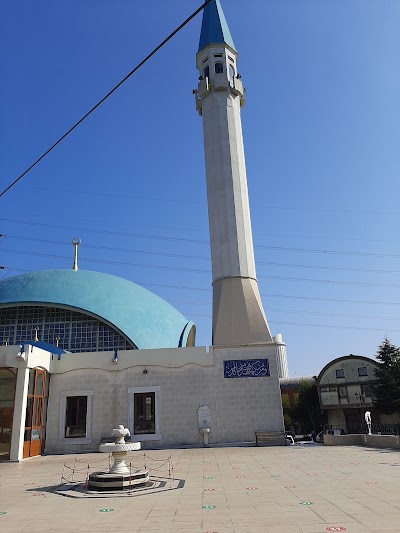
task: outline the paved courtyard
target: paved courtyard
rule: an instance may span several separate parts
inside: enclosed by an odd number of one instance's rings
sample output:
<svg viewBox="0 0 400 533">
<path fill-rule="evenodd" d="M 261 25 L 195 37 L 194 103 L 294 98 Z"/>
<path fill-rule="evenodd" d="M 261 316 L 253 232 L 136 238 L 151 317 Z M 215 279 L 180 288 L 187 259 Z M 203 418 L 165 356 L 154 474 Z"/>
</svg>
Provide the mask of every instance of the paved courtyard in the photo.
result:
<svg viewBox="0 0 400 533">
<path fill-rule="evenodd" d="M 20 463 L 0 463 L 0 531 L 5 533 L 30 532 L 104 532 L 241 533 L 317 533 L 329 531 L 345 531 L 349 533 L 380 532 L 400 532 L 400 453 L 395 451 L 356 447 L 327 447 L 316 445 L 299 446 L 266 448 L 219 448 L 148 451 L 147 466 L 153 468 L 162 465 L 162 469 L 150 471 L 156 476 L 159 488 L 115 497 L 85 493 L 82 485 L 75 491 L 59 485 L 64 462 L 73 465 L 74 457 L 83 463 L 76 463 L 76 479 L 85 479 L 87 464 L 104 466 L 104 456 L 97 454 L 39 457 Z M 164 476 L 168 476 L 168 464 L 162 460 L 172 457 L 175 481 L 166 480 Z M 141 467 L 144 461 L 142 452 L 133 452 L 132 461 Z"/>
</svg>

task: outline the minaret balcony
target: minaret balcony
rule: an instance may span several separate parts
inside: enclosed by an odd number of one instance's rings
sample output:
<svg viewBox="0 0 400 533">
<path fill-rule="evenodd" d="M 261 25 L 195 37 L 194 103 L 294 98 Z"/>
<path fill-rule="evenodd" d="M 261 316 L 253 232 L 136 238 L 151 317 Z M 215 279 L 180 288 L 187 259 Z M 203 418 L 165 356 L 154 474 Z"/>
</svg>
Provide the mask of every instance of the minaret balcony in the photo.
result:
<svg viewBox="0 0 400 533">
<path fill-rule="evenodd" d="M 230 84 L 228 79 L 227 78 L 225 73 L 216 73 L 214 76 L 212 85 L 214 90 L 219 91 L 223 90 L 227 90 Z"/>
<path fill-rule="evenodd" d="M 209 78 L 205 78 L 207 79 L 200 79 L 198 86 L 198 94 L 200 98 L 205 98 L 210 92 L 210 82 Z"/>
<path fill-rule="evenodd" d="M 232 93 L 236 95 L 237 96 L 243 96 L 244 94 L 244 89 L 242 81 L 239 78 L 235 77 L 233 82 L 233 86 L 231 86 Z"/>
</svg>

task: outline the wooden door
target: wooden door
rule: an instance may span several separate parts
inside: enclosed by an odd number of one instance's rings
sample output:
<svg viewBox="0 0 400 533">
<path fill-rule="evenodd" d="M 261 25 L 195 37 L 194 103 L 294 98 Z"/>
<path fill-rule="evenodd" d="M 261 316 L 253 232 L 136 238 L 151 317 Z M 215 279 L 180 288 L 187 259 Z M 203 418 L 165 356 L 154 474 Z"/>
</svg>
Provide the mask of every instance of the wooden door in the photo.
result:
<svg viewBox="0 0 400 533">
<path fill-rule="evenodd" d="M 23 454 L 23 458 L 32 457 L 41 455 L 44 445 L 45 409 L 47 398 L 47 373 L 43 370 L 36 368 L 30 370 L 28 390 L 25 427 Z"/>
</svg>

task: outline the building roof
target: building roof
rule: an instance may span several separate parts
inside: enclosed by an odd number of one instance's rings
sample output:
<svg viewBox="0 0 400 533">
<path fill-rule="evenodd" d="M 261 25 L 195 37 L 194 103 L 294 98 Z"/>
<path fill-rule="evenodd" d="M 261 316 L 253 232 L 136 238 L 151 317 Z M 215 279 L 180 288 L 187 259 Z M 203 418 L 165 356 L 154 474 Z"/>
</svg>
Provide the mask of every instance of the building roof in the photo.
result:
<svg viewBox="0 0 400 533">
<path fill-rule="evenodd" d="M 320 382 L 323 376 L 328 369 L 339 362 L 346 362 L 353 361 L 357 364 L 362 361 L 363 362 L 370 363 L 378 367 L 380 363 L 366 356 L 355 355 L 350 353 L 349 355 L 336 358 L 329 362 L 323 367 L 318 376 L 318 382 Z"/>
<path fill-rule="evenodd" d="M 199 46 L 199 51 L 211 44 L 227 44 L 235 51 L 235 47 L 219 0 L 212 0 L 204 9 Z"/>
<path fill-rule="evenodd" d="M 124 335 L 134 345 L 140 349 L 172 348 L 186 345 L 186 340 L 193 323 L 189 321 L 178 311 L 164 300 L 147 290 L 127 280 L 107 274 L 82 270 L 49 270 L 18 275 L 0 281 L 0 305 L 52 305 L 85 312 L 107 323 Z"/>
<path fill-rule="evenodd" d="M 312 376 L 294 376 L 296 377 L 279 378 L 280 387 L 286 389 L 296 389 L 300 387 L 302 383 L 306 381 L 310 381 L 314 382 L 316 377 Z"/>
</svg>

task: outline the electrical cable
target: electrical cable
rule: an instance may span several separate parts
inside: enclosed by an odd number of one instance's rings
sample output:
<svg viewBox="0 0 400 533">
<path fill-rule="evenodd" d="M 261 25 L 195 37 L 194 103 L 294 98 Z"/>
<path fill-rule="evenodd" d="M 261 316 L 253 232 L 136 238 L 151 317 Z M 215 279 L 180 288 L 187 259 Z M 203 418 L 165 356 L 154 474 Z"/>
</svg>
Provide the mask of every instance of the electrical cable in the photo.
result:
<svg viewBox="0 0 400 533">
<path fill-rule="evenodd" d="M 43 159 L 60 143 L 74 130 L 106 100 L 127 80 L 141 67 L 187 24 L 211 2 L 211 0 L 206 0 L 204 4 L 201 6 L 181 24 L 136 66 L 111 90 L 65 133 L 31 165 L 10 184 L 0 193 L 0 197 L 2 196 L 15 185 L 32 169 Z"/>
<path fill-rule="evenodd" d="M 327 213 L 334 213 L 378 215 L 386 215 L 399 216 L 400 212 L 376 211 L 367 211 L 321 208 L 293 207 L 278 205 L 270 205 L 252 204 L 253 208 L 271 209 L 278 210 L 305 211 L 311 211 Z M 159 197 L 138 196 L 120 193 L 93 191 L 85 191 L 79 190 L 79 194 L 85 194 L 93 196 L 99 196 L 142 200 L 149 201 L 155 201 L 185 204 L 201 204 L 201 201 L 181 199 L 171 199 Z M 76 190 L 48 187 L 29 187 L 24 185 L 22 189 L 39 190 L 43 190 L 57 192 L 76 194 Z"/>
<path fill-rule="evenodd" d="M 398 329 L 373 328 L 367 327 L 347 326 L 333 325 L 322 324 L 306 323 L 301 323 L 286 321 L 282 321 L 268 320 L 269 324 L 289 325 L 293 326 L 310 327 L 329 328 L 351 330 L 374 331 L 384 332 L 389 333 L 389 332 L 394 333 L 400 332 L 400 330 Z M 211 315 L 203 314 L 193 314 L 192 312 L 191 316 L 195 316 L 207 318 L 211 318 Z M 182 314 L 187 314 L 184 310 Z"/>
<path fill-rule="evenodd" d="M 292 299 L 299 300 L 324 302 L 337 303 L 364 304 L 370 305 L 393 306 L 400 306 L 400 302 L 394 302 L 370 300 L 362 300 L 346 299 L 322 297 L 291 295 L 267 293 L 260 293 L 260 295 L 266 298 Z M 203 292 L 211 292 L 212 289 L 203 287 L 199 287 L 154 283 L 136 280 L 133 282 L 141 286 L 162 288 L 178 290 L 183 290 Z M 0 270 L 5 269 L 12 271 L 30 272 L 31 270 L 5 266 L 0 266 Z"/>
<path fill-rule="evenodd" d="M 317 265 L 271 262 L 257 261 L 257 265 L 282 267 L 314 269 L 343 271 L 388 274 L 400 274 L 400 270 L 366 269 L 362 268 L 340 267 Z M 86 244 L 85 242 L 85 248 L 113 251 L 128 252 L 138 254 L 156 255 L 170 257 L 189 259 L 205 260 L 210 261 L 210 256 L 200 256 L 162 252 L 115 247 Z M 8 234 L 6 235 L 0 235 L 4 240 L 0 240 L 0 247 L 4 242 L 6 237 L 8 239 L 23 240 L 51 244 L 55 244 L 65 246 L 67 242 L 63 241 L 59 241 L 20 236 Z"/>
<path fill-rule="evenodd" d="M 131 233 L 80 227 L 27 221 L 23 221 L 15 219 L 0 217 L 1 221 L 11 222 L 40 227 L 47 227 L 77 231 L 84 231 L 106 235 L 113 235 L 160 240 L 209 245 L 209 240 L 190 239 L 155 235 Z M 289 252 L 320 253 L 326 255 L 343 255 L 350 256 L 391 258 L 400 259 L 400 254 L 390 254 L 374 252 L 363 252 L 323 249 L 305 248 L 287 247 L 264 245 L 256 245 L 255 249 L 262 249 L 275 250 Z"/>
<path fill-rule="evenodd" d="M 258 278 L 263 278 L 284 281 L 290 281 L 310 283 L 349 285 L 366 286 L 375 287 L 400 288 L 400 285 L 387 283 L 377 283 L 356 281 L 340 280 L 313 279 L 307 278 L 291 277 L 268 275 L 259 275 Z M 87 262 L 134 267 L 145 268 L 151 268 L 165 270 L 169 270 L 181 272 L 187 272 L 205 274 L 210 274 L 211 270 L 205 270 L 159 265 L 144 264 L 118 261 L 88 258 L 84 258 L 80 257 L 80 262 Z M 19 250 L 15 250 L 2 248 L 2 251 L 10 253 L 43 257 L 66 260 L 70 259 L 70 257 L 53 254 L 48 254 L 36 252 L 31 252 Z"/>
</svg>

